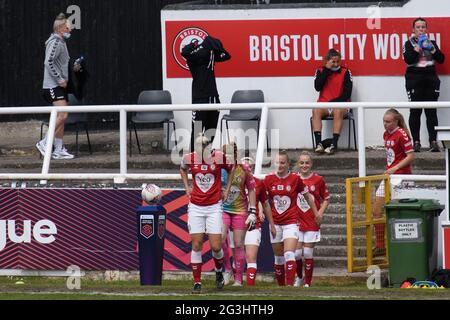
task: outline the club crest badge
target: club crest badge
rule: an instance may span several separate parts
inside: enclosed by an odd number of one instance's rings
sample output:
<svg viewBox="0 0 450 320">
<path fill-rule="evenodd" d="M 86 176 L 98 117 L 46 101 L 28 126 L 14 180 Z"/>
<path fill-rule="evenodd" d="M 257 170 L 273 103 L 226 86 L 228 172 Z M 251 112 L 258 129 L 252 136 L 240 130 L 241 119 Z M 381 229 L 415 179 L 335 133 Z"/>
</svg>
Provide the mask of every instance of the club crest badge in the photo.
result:
<svg viewBox="0 0 450 320">
<path fill-rule="evenodd" d="M 183 48 L 194 41 L 197 41 L 200 45 L 209 34 L 204 30 L 200 28 L 194 27 L 189 27 L 180 31 L 176 36 L 173 42 L 172 47 L 172 53 L 175 60 L 180 67 L 186 70 L 189 70 L 187 63 L 183 56 L 181 54 Z"/>
<path fill-rule="evenodd" d="M 160 215 L 158 219 L 158 237 L 161 239 L 163 239 L 165 233 L 166 227 L 166 217 L 164 215 Z"/>
<path fill-rule="evenodd" d="M 144 238 L 148 239 L 154 235 L 154 215 L 141 215 L 140 220 L 140 233 Z"/>
</svg>

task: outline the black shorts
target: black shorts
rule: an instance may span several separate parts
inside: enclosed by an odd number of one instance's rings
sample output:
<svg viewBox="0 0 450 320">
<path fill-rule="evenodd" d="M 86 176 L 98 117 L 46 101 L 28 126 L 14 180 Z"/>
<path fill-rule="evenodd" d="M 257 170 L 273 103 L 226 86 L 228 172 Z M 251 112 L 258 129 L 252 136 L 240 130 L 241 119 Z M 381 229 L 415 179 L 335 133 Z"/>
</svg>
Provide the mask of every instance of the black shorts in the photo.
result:
<svg viewBox="0 0 450 320">
<path fill-rule="evenodd" d="M 43 98 L 49 103 L 52 104 L 56 101 L 58 101 L 63 100 L 68 101 L 68 96 L 67 91 L 65 88 L 61 87 L 57 86 L 59 87 L 48 89 L 43 89 L 42 94 Z"/>
</svg>

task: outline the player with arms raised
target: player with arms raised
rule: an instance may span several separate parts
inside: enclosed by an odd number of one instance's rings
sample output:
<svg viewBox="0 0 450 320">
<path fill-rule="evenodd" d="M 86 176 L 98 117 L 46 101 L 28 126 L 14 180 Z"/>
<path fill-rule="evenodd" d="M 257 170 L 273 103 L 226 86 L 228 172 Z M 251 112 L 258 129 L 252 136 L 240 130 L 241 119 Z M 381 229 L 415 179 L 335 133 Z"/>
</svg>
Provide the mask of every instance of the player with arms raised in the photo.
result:
<svg viewBox="0 0 450 320">
<path fill-rule="evenodd" d="M 227 184 L 227 188 L 222 198 L 221 181 L 221 169 L 223 168 L 232 173 L 233 164 L 227 164 L 225 156 L 222 152 L 218 151 L 211 152 L 209 139 L 202 134 L 200 134 L 195 143 L 195 151 L 182 157 L 180 172 L 187 196 L 189 197 L 188 214 L 188 227 L 192 242 L 191 263 L 194 281 L 194 285 L 192 293 L 197 294 L 201 292 L 202 251 L 204 234 L 208 234 L 210 244 L 214 261 L 216 274 L 216 287 L 219 289 L 223 288 L 224 283 L 223 274 L 223 253 L 221 245 L 222 225 L 222 199 L 226 199 L 230 184 Z M 190 170 L 192 174 L 193 186 L 192 191 L 188 183 L 188 171 Z"/>
</svg>

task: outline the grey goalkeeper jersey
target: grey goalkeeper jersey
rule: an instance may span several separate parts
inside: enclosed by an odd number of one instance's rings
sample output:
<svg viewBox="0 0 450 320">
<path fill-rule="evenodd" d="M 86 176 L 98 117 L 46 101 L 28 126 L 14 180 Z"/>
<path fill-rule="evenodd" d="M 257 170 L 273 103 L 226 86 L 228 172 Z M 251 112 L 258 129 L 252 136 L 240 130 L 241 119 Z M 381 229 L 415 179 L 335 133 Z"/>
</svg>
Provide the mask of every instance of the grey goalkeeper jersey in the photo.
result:
<svg viewBox="0 0 450 320">
<path fill-rule="evenodd" d="M 62 37 L 54 33 L 53 33 L 45 43 L 46 47 L 44 66 L 44 70 L 43 89 L 48 89 L 58 87 L 63 80 L 68 81 L 69 77 L 69 62 L 70 58 L 67 47 L 66 43 Z"/>
</svg>

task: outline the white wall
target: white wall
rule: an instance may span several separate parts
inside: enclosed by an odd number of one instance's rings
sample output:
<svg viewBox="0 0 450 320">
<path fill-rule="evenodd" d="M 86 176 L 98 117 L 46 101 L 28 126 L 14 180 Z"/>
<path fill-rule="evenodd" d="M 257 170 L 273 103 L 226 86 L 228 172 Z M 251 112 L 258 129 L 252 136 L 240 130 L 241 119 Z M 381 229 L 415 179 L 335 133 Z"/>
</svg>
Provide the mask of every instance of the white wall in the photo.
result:
<svg viewBox="0 0 450 320">
<path fill-rule="evenodd" d="M 239 10 L 202 10 L 190 11 L 176 10 L 170 11 L 162 10 L 162 38 L 165 39 L 165 21 L 196 20 L 232 20 L 255 19 L 298 19 L 299 17 L 307 19 L 316 18 L 363 18 L 368 16 L 367 8 L 307 8 L 303 9 L 261 9 Z M 263 90 L 267 102 L 312 102 L 317 100 L 317 94 L 313 88 L 313 77 L 262 77 L 260 78 L 218 78 L 217 83 L 220 96 L 222 102 L 230 102 L 232 94 L 236 89 L 259 89 Z M 310 126 L 309 121 L 311 110 L 300 110 L 296 111 L 272 111 L 269 117 L 269 128 L 279 128 L 281 137 L 280 148 L 311 148 Z M 403 77 L 354 77 L 354 88 L 352 96 L 352 101 L 407 101 Z M 450 15 L 450 1 L 444 0 L 428 0 L 425 5 L 423 0 L 412 0 L 402 7 L 381 9 L 381 17 L 441 17 Z M 172 93 L 173 103 L 191 103 L 191 79 L 168 79 L 166 75 L 165 44 L 163 39 L 163 87 Z M 383 111 L 369 110 L 366 114 L 365 128 L 366 140 L 366 146 L 382 145 L 382 136 L 383 132 L 382 117 Z M 450 101 L 449 76 L 440 76 L 441 82 L 441 92 L 440 101 Z M 186 112 L 176 112 L 177 128 L 190 128 L 190 114 Z M 440 110 L 438 114 L 440 125 L 450 125 L 450 110 Z M 425 117 L 423 114 L 421 138 L 423 147 L 428 145 Z M 340 142 L 340 148 L 346 147 L 348 126 L 344 125 Z M 330 127 L 324 126 L 323 136 L 331 135 Z M 402 114 L 408 119 L 408 109 L 402 109 Z M 231 128 L 242 125 L 238 123 L 229 127 Z M 277 112 L 276 118 L 272 112 Z"/>
</svg>

